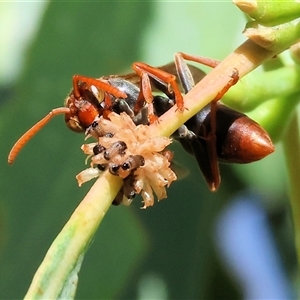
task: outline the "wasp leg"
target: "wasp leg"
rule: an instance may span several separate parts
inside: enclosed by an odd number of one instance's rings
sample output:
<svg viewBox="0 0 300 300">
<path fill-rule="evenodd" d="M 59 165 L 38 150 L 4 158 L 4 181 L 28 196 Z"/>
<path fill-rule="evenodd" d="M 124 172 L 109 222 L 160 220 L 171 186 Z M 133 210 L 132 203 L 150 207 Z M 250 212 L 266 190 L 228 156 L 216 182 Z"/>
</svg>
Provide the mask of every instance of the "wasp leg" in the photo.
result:
<svg viewBox="0 0 300 300">
<path fill-rule="evenodd" d="M 205 57 L 195 55 L 191 55 L 186 53 L 181 52 L 177 52 L 175 55 L 175 61 L 178 60 L 186 60 L 196 62 L 207 66 L 213 68 L 215 68 L 220 62 L 221 61 Z"/>
<path fill-rule="evenodd" d="M 184 104 L 182 95 L 176 82 L 176 76 L 158 68 L 153 67 L 144 63 L 139 62 L 135 62 L 132 66 L 134 70 L 141 78 L 145 83 L 141 82 L 141 88 L 144 95 L 150 93 L 152 94 L 152 90 L 151 85 L 150 78 L 155 81 L 162 83 L 167 83 L 169 92 L 174 94 L 174 97 L 178 110 L 182 112 L 184 109 Z"/>
<path fill-rule="evenodd" d="M 203 141 L 192 132 L 188 130 L 186 137 L 177 138 L 185 150 L 191 154 L 195 157 L 202 174 L 209 187 L 210 191 L 216 191 L 219 186 L 221 181 L 220 176 L 218 164 L 218 160 L 216 159 L 212 160 L 210 151 L 207 142 Z"/>
</svg>

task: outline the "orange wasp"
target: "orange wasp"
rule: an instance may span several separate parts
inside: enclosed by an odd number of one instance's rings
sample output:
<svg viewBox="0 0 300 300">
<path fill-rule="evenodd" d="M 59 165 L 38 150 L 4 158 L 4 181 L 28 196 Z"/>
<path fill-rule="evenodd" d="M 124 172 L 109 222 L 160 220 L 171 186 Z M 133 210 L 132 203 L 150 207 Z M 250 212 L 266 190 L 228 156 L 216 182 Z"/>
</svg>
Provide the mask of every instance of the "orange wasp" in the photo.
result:
<svg viewBox="0 0 300 300">
<path fill-rule="evenodd" d="M 179 111 L 184 111 L 184 104 L 181 92 L 187 93 L 193 86 L 205 76 L 204 72 L 193 66 L 188 65 L 185 60 L 197 62 L 214 68 L 220 62 L 208 58 L 180 53 L 176 53 L 174 62 L 158 68 L 139 62 L 133 63 L 132 67 L 135 73 L 122 76 L 118 75 L 104 76 L 97 79 L 78 75 L 73 75 L 73 88 L 65 101 L 65 107 L 56 108 L 34 125 L 15 143 L 8 156 L 8 162 L 12 164 L 19 152 L 32 137 L 55 116 L 61 114 L 65 114 L 65 122 L 70 129 L 77 132 L 84 132 L 92 127 L 96 127 L 99 116 L 107 118 L 111 111 L 118 113 L 125 112 L 132 118 L 136 125 L 141 124 L 149 124 L 155 122 L 159 116 L 176 104 Z M 228 83 L 217 95 L 215 99 L 177 130 L 174 134 L 174 138 L 180 142 L 186 151 L 194 155 L 210 190 L 214 191 L 219 187 L 220 179 L 218 160 L 230 163 L 249 163 L 260 159 L 273 152 L 274 147 L 267 133 L 254 121 L 245 115 L 230 108 L 218 102 L 230 87 L 238 81 L 238 70 L 233 70 L 233 76 L 229 78 Z M 165 95 L 153 96 L 153 90 L 161 92 Z"/>
</svg>

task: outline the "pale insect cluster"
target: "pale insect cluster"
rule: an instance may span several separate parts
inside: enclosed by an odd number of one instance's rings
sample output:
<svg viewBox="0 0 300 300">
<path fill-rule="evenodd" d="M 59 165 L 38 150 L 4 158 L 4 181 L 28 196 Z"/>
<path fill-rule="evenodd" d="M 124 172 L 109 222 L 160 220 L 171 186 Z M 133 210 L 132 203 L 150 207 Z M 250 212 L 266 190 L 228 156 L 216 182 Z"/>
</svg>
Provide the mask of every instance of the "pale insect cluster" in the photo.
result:
<svg viewBox="0 0 300 300">
<path fill-rule="evenodd" d="M 130 117 L 125 113 L 117 114 L 113 112 L 109 114 L 109 120 L 102 117 L 95 121 L 87 131 L 87 137 L 92 136 L 98 140 L 96 143 L 84 144 L 81 149 L 88 155 L 87 160 L 91 158 L 91 167 L 83 171 L 76 177 L 79 185 L 99 176 L 103 170 L 108 170 L 112 175 L 120 176 L 123 180 L 123 186 L 115 200 L 115 204 L 130 204 L 136 194 L 141 194 L 144 204 L 142 208 L 146 208 L 154 204 L 154 193 L 159 201 L 160 200 L 167 197 L 166 189 L 177 177 L 170 167 L 170 163 L 168 155 L 164 152 L 166 147 L 173 141 L 169 138 L 163 137 L 154 137 L 152 134 L 151 126 L 143 125 L 136 126 Z"/>
</svg>

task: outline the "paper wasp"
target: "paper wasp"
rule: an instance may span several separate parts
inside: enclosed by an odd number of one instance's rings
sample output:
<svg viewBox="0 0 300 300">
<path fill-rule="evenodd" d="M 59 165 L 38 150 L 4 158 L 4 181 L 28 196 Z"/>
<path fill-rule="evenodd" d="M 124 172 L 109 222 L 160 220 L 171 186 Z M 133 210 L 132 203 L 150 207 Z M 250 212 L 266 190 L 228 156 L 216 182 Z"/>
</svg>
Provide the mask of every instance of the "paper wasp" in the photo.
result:
<svg viewBox="0 0 300 300">
<path fill-rule="evenodd" d="M 98 79 L 77 75 L 73 75 L 73 88 L 65 101 L 65 107 L 55 108 L 26 132 L 15 144 L 9 154 L 8 161 L 11 165 L 21 149 L 52 117 L 64 113 L 67 126 L 72 130 L 78 132 L 84 132 L 94 124 L 100 115 L 106 118 L 111 111 L 119 113 L 125 112 L 133 119 L 136 124 L 148 124 L 156 121 L 159 116 L 175 105 L 180 112 L 184 109 L 183 98 L 179 87 L 180 83 L 185 94 L 194 86 L 194 82 L 200 81 L 206 74 L 199 69 L 186 64 L 185 59 L 214 67 L 220 62 L 207 58 L 189 55 L 182 53 L 176 53 L 174 62 L 158 68 L 152 67 L 146 64 L 137 62 L 132 65 L 135 73 L 122 76 L 116 75 L 102 77 Z M 243 114 L 218 103 L 223 94 L 238 80 L 238 70 L 233 70 L 232 78 L 228 78 L 228 83 L 212 102 L 199 112 L 174 133 L 174 137 L 180 142 L 186 151 L 194 155 L 209 187 L 213 191 L 219 187 L 220 180 L 218 160 L 230 163 L 249 163 L 260 159 L 273 152 L 274 147 L 267 133 L 255 122 Z M 153 89 L 163 92 L 163 96 L 153 96 Z"/>
</svg>

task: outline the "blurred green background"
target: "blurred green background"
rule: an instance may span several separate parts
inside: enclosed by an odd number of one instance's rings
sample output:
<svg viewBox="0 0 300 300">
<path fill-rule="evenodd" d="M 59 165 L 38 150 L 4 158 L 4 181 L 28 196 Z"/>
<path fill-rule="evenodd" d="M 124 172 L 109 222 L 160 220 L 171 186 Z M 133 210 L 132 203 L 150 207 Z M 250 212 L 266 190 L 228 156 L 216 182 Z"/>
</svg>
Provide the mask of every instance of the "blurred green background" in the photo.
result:
<svg viewBox="0 0 300 300">
<path fill-rule="evenodd" d="M 7 165 L 7 154 L 18 137 L 53 108 L 61 106 L 71 87 L 72 74 L 80 74 L 93 77 L 130 72 L 131 62 L 144 61 L 152 65 L 162 65 L 172 60 L 175 52 L 179 51 L 222 59 L 243 41 L 244 16 L 231 2 L 50 2 L 40 3 L 0 3 L 0 34 L 1 42 L 0 57 L 1 142 L 0 203 L 0 299 L 20 298 L 25 295 L 34 274 L 51 243 L 92 184 L 88 183 L 79 189 L 74 176 L 85 168 L 84 161 L 85 157 L 80 149 L 84 136 L 67 130 L 62 117 L 54 118 L 23 150 L 12 167 Z M 286 178 L 284 164 L 279 145 L 276 153 L 262 161 L 251 165 L 234 167 L 221 166 L 222 185 L 219 191 L 213 194 L 209 192 L 193 158 L 184 152 L 179 145 L 174 144 L 175 160 L 189 170 L 188 176 L 172 185 L 168 192 L 168 198 L 146 210 L 140 210 L 140 198 L 135 199 L 130 207 L 112 207 L 104 219 L 86 256 L 80 273 L 77 299 L 237 299 L 245 297 L 243 279 L 233 272 L 224 259 L 217 232 L 219 217 L 223 210 L 231 206 L 235 195 L 242 191 L 255 191 L 271 240 L 280 267 L 278 273 L 287 281 L 287 293 L 291 292 L 291 283 L 296 269 L 293 240 L 286 190 Z M 256 259 L 250 255 L 249 262 Z M 250 244 L 256 245 L 250 238 Z"/>
</svg>

